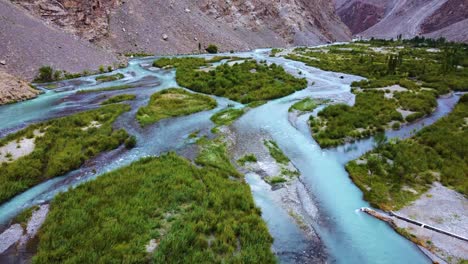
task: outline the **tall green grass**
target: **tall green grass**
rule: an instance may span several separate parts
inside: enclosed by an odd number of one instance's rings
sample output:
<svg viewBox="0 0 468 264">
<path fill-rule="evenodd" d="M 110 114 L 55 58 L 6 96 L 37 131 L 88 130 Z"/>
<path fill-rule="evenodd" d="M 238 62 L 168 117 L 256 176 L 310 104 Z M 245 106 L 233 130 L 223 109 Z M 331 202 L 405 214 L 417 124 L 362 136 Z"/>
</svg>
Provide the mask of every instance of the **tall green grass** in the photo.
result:
<svg viewBox="0 0 468 264">
<path fill-rule="evenodd" d="M 249 186 L 245 182 L 232 180 L 219 168 L 214 168 L 209 165 L 200 169 L 173 153 L 169 153 L 158 158 L 146 158 L 129 166 L 107 174 L 67 192 L 58 195 L 51 204 L 51 210 L 39 234 L 39 247 L 33 263 L 187 263 L 275 263 L 276 259 L 271 251 L 272 239 L 260 215 L 260 211 L 254 204 Z M 147 252 L 146 247 L 152 239 L 158 244 L 154 252 Z"/>
<path fill-rule="evenodd" d="M 142 126 L 145 126 L 166 118 L 181 116 L 215 108 L 217 104 L 216 100 L 208 96 L 189 92 L 179 88 L 172 88 L 153 94 L 148 105 L 148 106 L 140 108 L 137 113 L 136 117 Z"/>
<path fill-rule="evenodd" d="M 423 129 L 411 138 L 382 145 L 375 150 L 364 155 L 360 159 L 366 160 L 366 163 L 353 161 L 346 166 L 351 178 L 364 193 L 364 198 L 377 207 L 388 210 L 393 210 L 401 208 L 414 200 L 427 190 L 434 181 L 439 181 L 443 184 L 463 194 L 468 196 L 468 183 L 467 179 L 468 165 L 468 127 L 467 123 L 468 115 L 468 95 L 464 95 L 452 113 L 433 124 Z"/>
<path fill-rule="evenodd" d="M 86 161 L 105 151 L 115 149 L 127 139 L 128 135 L 124 130 L 113 130 L 112 125 L 116 118 L 124 112 L 131 110 L 128 105 L 117 104 L 103 107 L 96 110 L 89 111 L 29 126 L 29 127 L 0 140 L 0 146 L 25 138 L 34 138 L 35 146 L 33 152 L 10 163 L 4 163 L 0 165 L 0 203 L 5 201 L 35 185 L 50 178 L 62 175 L 70 171 L 78 168 Z M 44 136 L 38 136 L 36 132 L 43 132 Z M 98 126 L 92 126 L 92 122 L 97 122 Z"/>
</svg>

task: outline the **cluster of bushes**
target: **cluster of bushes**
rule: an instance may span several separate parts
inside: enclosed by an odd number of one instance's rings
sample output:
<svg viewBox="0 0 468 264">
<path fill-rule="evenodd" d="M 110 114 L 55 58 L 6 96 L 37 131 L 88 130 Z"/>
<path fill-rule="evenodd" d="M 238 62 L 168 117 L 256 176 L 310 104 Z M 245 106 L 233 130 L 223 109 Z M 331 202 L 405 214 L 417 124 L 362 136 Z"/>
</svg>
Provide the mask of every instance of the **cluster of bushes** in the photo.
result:
<svg viewBox="0 0 468 264">
<path fill-rule="evenodd" d="M 434 181 L 439 181 L 443 184 L 463 194 L 468 195 L 467 173 L 468 169 L 468 126 L 466 122 L 468 115 L 468 95 L 464 95 L 452 113 L 438 121 L 434 124 L 423 129 L 411 138 L 382 145 L 373 151 L 359 158 L 367 162 L 352 161 L 346 165 L 351 178 L 364 193 L 364 198 L 377 207 L 388 210 L 399 209 L 415 199 L 430 187 Z"/>
<path fill-rule="evenodd" d="M 238 160 L 237 162 L 242 166 L 243 166 L 247 163 L 252 162 L 257 162 L 257 159 L 255 155 L 253 154 L 248 154 L 246 155 L 245 155 L 239 159 Z"/>
<path fill-rule="evenodd" d="M 218 173 L 222 174 L 226 176 L 241 177 L 241 175 L 235 168 L 232 164 L 227 154 L 226 144 L 219 139 L 215 140 L 209 140 L 204 137 L 197 141 L 200 151 L 199 155 L 196 159 L 195 162 L 199 165 L 218 171 Z"/>
<path fill-rule="evenodd" d="M 385 98 L 383 91 L 369 91 L 371 92 L 359 93 L 356 96 L 356 101 L 353 107 L 343 104 L 330 105 L 318 113 L 318 118 L 311 116 L 309 121 L 314 137 L 322 147 L 336 146 L 344 143 L 349 140 L 368 137 L 378 131 L 383 131 L 386 125 L 392 121 L 403 121 L 402 115 L 396 110 L 398 106 L 396 100 Z"/>
<path fill-rule="evenodd" d="M 218 52 L 218 47 L 216 45 L 212 44 L 211 44 L 205 49 L 208 53 L 213 54 L 219 53 Z"/>
<path fill-rule="evenodd" d="M 357 138 L 367 137 L 379 130 L 385 129 L 386 121 L 403 121 L 400 115 L 394 112 L 398 108 L 415 112 L 406 117 L 406 122 L 411 122 L 433 112 L 437 105 L 436 99 L 438 95 L 447 93 L 451 90 L 468 90 L 468 68 L 463 67 L 468 60 L 468 46 L 454 43 L 448 43 L 443 40 L 430 40 L 422 38 L 417 38 L 412 40 L 400 40 L 395 41 L 373 40 L 366 42 L 332 46 L 327 48 L 297 48 L 288 58 L 304 62 L 308 65 L 331 71 L 342 72 L 363 76 L 369 79 L 352 83 L 353 92 L 357 94 L 357 102 L 354 107 L 338 106 L 329 106 L 320 114 L 318 119 L 312 118 L 311 124 L 315 137 L 321 146 L 335 146 Z M 398 85 L 410 90 L 406 92 L 392 92 L 393 96 L 386 98 L 379 94 L 375 94 L 374 88 L 383 88 L 394 85 Z M 390 114 L 389 118 L 379 114 L 379 107 L 386 107 L 384 114 Z M 367 100 L 376 100 L 366 106 L 362 99 Z M 441 50 L 427 50 L 430 46 Z M 426 91 L 421 88 L 431 88 L 433 91 Z M 334 115 L 326 114 L 333 111 Z M 374 48 L 385 49 L 380 51 Z M 366 118 L 369 122 L 363 122 Z"/>
<path fill-rule="evenodd" d="M 249 61 L 231 66 L 223 64 L 207 72 L 199 70 L 199 67 L 206 65 L 206 62 L 196 58 L 189 58 L 185 59 L 167 59 L 164 61 L 156 61 L 155 65 L 164 66 L 171 65 L 177 68 L 176 79 L 179 84 L 192 90 L 203 93 L 226 97 L 230 99 L 244 103 L 248 103 L 256 101 L 273 99 L 282 97 L 292 93 L 298 90 L 304 89 L 307 85 L 306 79 L 298 79 L 289 74 L 281 67 L 274 64 L 269 66 L 265 64 L 253 61 Z"/>
<path fill-rule="evenodd" d="M 136 117 L 142 126 L 148 125 L 156 122 L 162 119 L 186 115 L 215 108 L 217 104 L 216 100 L 208 96 L 199 94 L 192 93 L 180 88 L 170 88 L 154 94 L 151 97 L 148 105 L 139 109 L 137 113 Z"/>
<path fill-rule="evenodd" d="M 5 201 L 35 185 L 50 178 L 62 175 L 81 166 L 84 162 L 94 157 L 99 153 L 117 148 L 127 139 L 128 135 L 125 130 L 113 130 L 112 125 L 115 119 L 124 112 L 130 110 L 130 106 L 117 104 L 102 107 L 96 110 L 89 111 L 33 125 L 16 133 L 10 135 L 0 140 L 0 146 L 22 138 L 34 138 L 35 146 L 33 152 L 10 163 L 4 163 L 0 165 L 0 203 Z M 40 137 L 37 132 L 45 134 Z M 92 122 L 97 122 L 95 127 Z"/>
<path fill-rule="evenodd" d="M 322 102 L 319 100 L 318 100 L 311 98 L 306 98 L 294 104 L 290 107 L 289 112 L 291 112 L 294 110 L 300 111 L 303 112 L 310 112 L 312 111 L 319 106 Z"/>
<path fill-rule="evenodd" d="M 51 210 L 39 234 L 38 254 L 33 259 L 34 263 L 65 263 L 70 262 L 87 263 L 276 263 L 275 255 L 271 252 L 272 239 L 258 209 L 254 203 L 249 186 L 243 181 L 233 181 L 218 169 L 210 167 L 198 168 L 172 152 L 157 158 L 146 158 L 116 171 L 109 173 L 69 191 L 58 195 L 51 203 Z M 154 252 L 146 251 L 151 240 L 156 244 Z"/>
<path fill-rule="evenodd" d="M 264 144 L 268 149 L 271 156 L 272 157 L 280 164 L 288 164 L 290 161 L 290 159 L 284 154 L 275 141 L 271 140 L 264 140 Z"/>
<path fill-rule="evenodd" d="M 39 70 L 37 75 L 34 80 L 34 82 L 40 83 L 44 83 L 57 81 L 77 78 L 90 75 L 94 73 L 91 72 L 86 70 L 80 73 L 70 73 L 64 70 L 63 71 L 54 69 L 50 66 L 42 66 Z M 99 67 L 99 73 L 101 73 L 110 72 L 113 70 L 112 66 L 107 66 L 107 68 L 102 65 L 100 66 Z M 120 67 L 125 67 L 125 65 L 120 65 Z"/>
<path fill-rule="evenodd" d="M 136 95 L 132 94 L 120 94 L 122 95 L 117 95 L 110 98 L 106 100 L 101 103 L 103 105 L 119 103 L 121 102 L 134 100 L 136 97 Z"/>
<path fill-rule="evenodd" d="M 161 68 L 177 68 L 176 77 L 177 82 L 182 86 L 198 92 L 226 97 L 230 99 L 244 103 L 248 103 L 279 98 L 290 94 L 298 90 L 304 89 L 307 85 L 306 79 L 299 79 L 289 74 L 281 67 L 275 64 L 269 66 L 263 63 L 257 63 L 251 60 L 229 66 L 228 64 L 223 64 L 209 71 L 203 71 L 199 68 L 208 66 L 212 63 L 225 59 L 237 59 L 230 57 L 215 57 L 209 61 L 202 58 L 188 57 L 190 58 L 162 58 L 154 61 L 153 66 Z"/>
<path fill-rule="evenodd" d="M 121 73 L 115 73 L 117 74 L 107 75 L 101 75 L 96 77 L 95 80 L 99 82 L 109 82 L 119 80 L 124 78 L 124 75 Z"/>
<path fill-rule="evenodd" d="M 440 95 L 452 90 L 467 90 L 468 72 L 468 46 L 464 44 L 450 43 L 440 40 L 434 40 L 418 38 L 411 40 L 390 41 L 386 40 L 373 40 L 356 44 L 337 45 L 329 48 L 327 53 L 319 51 L 324 48 L 316 49 L 299 48 L 295 51 L 301 55 L 291 54 L 287 56 L 291 59 L 302 61 L 309 65 L 326 70 L 342 72 L 358 75 L 368 78 L 367 82 L 353 84 L 364 88 L 383 87 L 396 84 L 409 88 L 417 86 L 414 80 L 422 81 L 424 86 L 436 89 Z M 390 53 L 374 51 L 373 47 L 385 48 Z M 428 51 L 428 48 L 437 48 L 437 51 Z M 360 86 L 367 83 L 367 87 Z"/>
<path fill-rule="evenodd" d="M 270 57 L 276 57 L 277 54 L 283 51 L 283 49 L 277 48 L 273 48 L 270 53 Z"/>
<path fill-rule="evenodd" d="M 227 108 L 229 109 L 222 110 L 218 112 L 211 117 L 211 121 L 215 123 L 215 124 L 219 126 L 228 125 L 232 124 L 233 122 L 239 118 L 245 113 L 245 109 Z"/>
</svg>

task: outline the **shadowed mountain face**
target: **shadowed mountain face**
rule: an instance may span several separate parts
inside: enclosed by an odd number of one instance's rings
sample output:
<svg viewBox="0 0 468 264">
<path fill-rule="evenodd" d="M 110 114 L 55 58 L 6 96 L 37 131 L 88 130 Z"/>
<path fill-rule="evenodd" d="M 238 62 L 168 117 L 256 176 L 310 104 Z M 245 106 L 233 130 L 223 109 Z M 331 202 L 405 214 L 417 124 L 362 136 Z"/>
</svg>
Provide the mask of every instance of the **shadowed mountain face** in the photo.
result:
<svg viewBox="0 0 468 264">
<path fill-rule="evenodd" d="M 349 27 L 353 34 L 368 37 L 394 38 L 401 34 L 404 37 L 412 37 L 418 35 L 425 35 L 431 37 L 445 37 L 450 40 L 459 41 L 468 41 L 468 0 L 385 0 L 381 1 L 369 0 L 352 0 L 350 1 L 338 0 L 336 4 L 338 14 L 346 25 Z"/>
</svg>

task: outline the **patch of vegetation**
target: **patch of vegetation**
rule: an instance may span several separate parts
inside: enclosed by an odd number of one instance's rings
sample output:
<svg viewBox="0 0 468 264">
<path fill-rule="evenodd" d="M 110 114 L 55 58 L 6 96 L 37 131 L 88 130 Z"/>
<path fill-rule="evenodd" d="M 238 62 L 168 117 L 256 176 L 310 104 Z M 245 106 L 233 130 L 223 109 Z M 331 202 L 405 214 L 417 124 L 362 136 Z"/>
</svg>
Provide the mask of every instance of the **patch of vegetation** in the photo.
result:
<svg viewBox="0 0 468 264">
<path fill-rule="evenodd" d="M 48 179 L 61 175 L 78 168 L 86 161 L 105 151 L 115 149 L 127 139 L 128 135 L 124 130 L 113 130 L 112 125 L 116 118 L 124 112 L 131 110 L 128 105 L 117 104 L 105 106 L 96 110 L 89 111 L 33 125 L 16 133 L 11 134 L 0 140 L 0 145 L 23 138 L 34 138 L 35 146 L 33 152 L 10 163 L 4 163 L 0 165 L 0 203 L 5 201 L 39 183 Z M 36 135 L 38 131 L 45 134 L 41 136 Z"/>
<path fill-rule="evenodd" d="M 251 108 L 255 108 L 263 105 L 267 103 L 269 101 L 263 100 L 259 100 L 261 101 L 255 101 L 250 103 L 246 105 L 246 107 Z"/>
<path fill-rule="evenodd" d="M 51 82 L 55 80 L 55 72 L 51 66 L 43 66 L 39 68 L 39 72 L 37 76 L 34 80 L 36 82 Z"/>
<path fill-rule="evenodd" d="M 225 143 L 219 139 L 215 140 L 209 140 L 204 137 L 198 140 L 197 143 L 200 149 L 200 155 L 195 159 L 196 164 L 214 169 L 227 176 L 241 177 L 241 175 L 235 168 L 230 161 L 229 157 L 228 157 Z"/>
<path fill-rule="evenodd" d="M 283 164 L 288 164 L 290 161 L 288 157 L 284 154 L 275 141 L 271 140 L 264 140 L 264 144 L 268 149 L 270 153 L 270 154 L 278 163 Z"/>
<path fill-rule="evenodd" d="M 274 185 L 287 182 L 288 181 L 284 178 L 280 176 L 274 176 L 276 177 L 266 178 L 266 180 L 269 184 Z"/>
<path fill-rule="evenodd" d="M 154 67 L 163 68 L 197 68 L 209 65 L 207 60 L 203 58 L 193 57 L 176 57 L 174 58 L 161 58 L 154 61 L 153 64 Z"/>
<path fill-rule="evenodd" d="M 237 162 L 242 166 L 243 166 L 247 163 L 252 162 L 257 162 L 257 159 L 255 155 L 253 154 L 246 154 L 246 155 L 239 159 L 238 160 Z"/>
<path fill-rule="evenodd" d="M 229 108 L 218 112 L 211 117 L 211 119 L 216 125 L 220 126 L 229 125 L 239 118 L 245 113 L 244 109 Z"/>
<path fill-rule="evenodd" d="M 303 112 L 310 112 L 314 110 L 322 103 L 320 101 L 312 98 L 306 98 L 296 103 L 290 107 L 289 112 L 291 112 L 294 110 L 300 111 Z"/>
<path fill-rule="evenodd" d="M 129 85 L 119 85 L 117 86 L 112 86 L 101 88 L 94 89 L 78 90 L 77 93 L 89 93 L 100 92 L 111 91 L 124 90 L 134 88 L 137 86 Z"/>
<path fill-rule="evenodd" d="M 197 131 L 195 131 L 191 133 L 190 134 L 188 137 L 189 139 L 193 139 L 198 138 L 198 136 L 200 132 L 198 129 Z"/>
<path fill-rule="evenodd" d="M 270 53 L 270 57 L 276 57 L 277 54 L 283 51 L 283 49 L 275 48 L 273 48 Z"/>
<path fill-rule="evenodd" d="M 127 57 L 147 57 L 154 56 L 154 54 L 143 52 L 134 52 L 130 53 L 125 53 L 124 55 Z"/>
<path fill-rule="evenodd" d="M 32 263 L 66 263 L 70 262 L 85 263 L 268 263 L 276 263 L 275 257 L 271 250 L 272 239 L 258 209 L 254 203 L 249 186 L 244 181 L 233 181 L 217 170 L 209 167 L 198 168 L 172 152 L 157 158 L 146 158 L 129 166 L 104 175 L 95 180 L 81 185 L 65 193 L 60 194 L 51 202 L 51 210 L 39 236 L 40 241 L 37 254 Z M 157 245 L 155 252 L 147 252 L 145 249 L 152 239 Z"/>
<path fill-rule="evenodd" d="M 417 198 L 429 188 L 434 181 L 439 181 L 443 184 L 463 194 L 468 196 L 468 183 L 467 179 L 468 163 L 467 159 L 468 153 L 468 127 L 467 123 L 468 115 L 468 95 L 464 95 L 452 113 L 438 121 L 434 124 L 423 129 L 412 138 L 380 145 L 377 149 L 359 158 L 366 160 L 366 163 L 350 162 L 346 167 L 351 177 L 356 184 L 364 193 L 364 198 L 375 206 L 387 210 L 392 210 L 401 208 Z"/>
<path fill-rule="evenodd" d="M 268 66 L 264 63 L 258 63 L 254 61 L 247 61 L 230 66 L 227 64 L 223 64 L 209 71 L 203 71 L 199 68 L 208 65 L 205 60 L 198 58 L 175 58 L 171 59 L 161 59 L 154 62 L 157 67 L 177 67 L 176 78 L 177 82 L 182 86 L 198 92 L 220 96 L 244 103 L 248 103 L 279 98 L 290 94 L 298 90 L 304 89 L 307 85 L 306 79 L 298 79 L 289 74 L 281 67 L 274 64 Z"/>
<path fill-rule="evenodd" d="M 171 88 L 159 92 L 152 95 L 148 106 L 139 109 L 136 117 L 142 126 L 145 126 L 166 118 L 181 116 L 215 108 L 217 104 L 216 100 L 208 96 L 199 94 L 192 93 L 180 88 Z"/>
<path fill-rule="evenodd" d="M 137 140 L 135 136 L 131 136 L 129 137 L 125 140 L 124 144 L 127 150 L 128 149 L 132 149 L 136 146 L 137 142 Z"/>
<path fill-rule="evenodd" d="M 383 92 L 372 91 L 374 92 L 358 93 L 356 96 L 356 101 L 353 107 L 343 104 L 330 105 L 318 113 L 318 117 L 311 116 L 309 121 L 315 140 L 323 147 L 337 146 L 344 143 L 348 140 L 359 138 L 365 138 L 379 131 L 383 131 L 385 126 L 392 121 L 403 121 L 402 115 L 396 110 L 398 106 L 395 99 L 386 99 Z"/>
<path fill-rule="evenodd" d="M 218 52 L 218 47 L 216 45 L 212 44 L 211 44 L 205 49 L 208 53 L 213 54 L 219 53 Z"/>
<path fill-rule="evenodd" d="M 31 218 L 33 213 L 39 209 L 39 206 L 35 205 L 37 206 L 33 206 L 24 210 L 19 214 L 12 220 L 12 224 L 20 224 L 24 230 L 25 228 L 26 230 L 28 222 Z"/>
<path fill-rule="evenodd" d="M 110 75 L 105 75 L 97 76 L 95 79 L 96 81 L 101 82 L 109 82 L 119 80 L 124 78 L 125 76 L 121 73 L 118 73 Z"/>
<path fill-rule="evenodd" d="M 418 38 L 413 40 L 399 40 L 395 41 L 377 40 L 320 48 L 298 48 L 291 54 L 287 58 L 304 62 L 308 65 L 326 70 L 348 73 L 363 76 L 368 79 L 352 83 L 353 91 L 358 97 L 369 99 L 376 99 L 376 95 L 360 96 L 362 94 L 385 91 L 386 97 L 380 98 L 371 111 L 375 112 L 379 108 L 376 104 L 383 103 L 386 107 L 398 108 L 415 112 L 402 121 L 395 116 L 390 120 L 412 122 L 433 112 L 437 104 L 436 99 L 438 95 L 447 93 L 451 90 L 468 90 L 468 68 L 464 66 L 468 58 L 468 46 L 463 44 L 448 43 L 443 40 L 430 40 Z M 367 110 L 358 105 L 349 109 L 355 114 L 342 111 L 328 120 L 324 115 L 312 121 L 312 129 L 316 130 L 315 138 L 322 147 L 334 146 L 363 137 L 367 137 L 382 129 L 390 127 L 374 118 L 372 122 L 356 122 L 358 114 L 368 116 L 369 111 L 365 112 L 359 110 Z M 330 106 L 323 111 L 335 112 L 339 108 L 346 108 L 342 106 Z M 391 91 L 387 86 L 400 85 L 399 91 Z M 334 127 L 330 128 L 325 125 L 333 122 Z"/>
<path fill-rule="evenodd" d="M 136 98 L 136 95 L 130 94 L 123 94 L 121 95 L 117 95 L 110 98 L 101 103 L 103 105 L 119 103 L 121 102 L 133 100 Z"/>
<path fill-rule="evenodd" d="M 39 70 L 37 75 L 34 80 L 34 82 L 41 83 L 45 83 L 49 82 L 65 80 L 79 78 L 84 76 L 88 76 L 97 73 L 104 73 L 106 68 L 102 64 L 97 71 L 98 72 L 94 72 L 86 70 L 80 73 L 70 73 L 64 70 L 56 70 L 49 66 L 42 66 Z M 113 70 L 112 66 L 107 66 L 107 72 L 111 72 Z M 123 69 L 126 65 L 122 64 L 118 66 Z M 47 89 L 54 89 L 57 87 L 50 86 L 52 87 Z"/>
</svg>

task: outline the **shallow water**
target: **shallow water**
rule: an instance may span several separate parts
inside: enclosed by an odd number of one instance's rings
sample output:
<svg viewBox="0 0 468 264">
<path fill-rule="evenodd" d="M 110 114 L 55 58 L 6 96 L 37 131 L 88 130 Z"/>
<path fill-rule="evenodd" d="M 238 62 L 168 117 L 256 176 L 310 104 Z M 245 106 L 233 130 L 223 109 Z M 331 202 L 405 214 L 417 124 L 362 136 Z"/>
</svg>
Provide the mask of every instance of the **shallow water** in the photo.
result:
<svg viewBox="0 0 468 264">
<path fill-rule="evenodd" d="M 269 58 L 266 49 L 231 55 L 258 59 L 280 64 L 291 73 L 308 78 L 312 86 L 289 96 L 273 101 L 250 111 L 235 123 L 236 128 L 253 133 L 269 133 L 300 171 L 304 182 L 318 204 L 321 221 L 313 225 L 326 246 L 330 262 L 337 263 L 430 263 L 417 247 L 400 236 L 384 223 L 355 210 L 370 205 L 362 200 L 362 193 L 350 180 L 343 164 L 371 149 L 373 145 L 371 138 L 331 150 L 322 150 L 312 138 L 306 123 L 307 116 L 300 116 L 295 128 L 288 120 L 288 108 L 296 101 L 307 96 L 319 98 L 331 98 L 338 101 L 353 103 L 355 98 L 350 92 L 350 83 L 360 77 L 328 72 L 308 67 L 301 63 L 279 58 Z M 165 120 L 142 130 L 134 119 L 137 109 L 147 103 L 151 94 L 160 90 L 176 86 L 174 71 L 157 70 L 149 67 L 150 59 L 131 60 L 128 68 L 117 70 L 125 75 L 124 79 L 110 83 L 98 84 L 90 77 L 80 78 L 81 82 L 63 82 L 57 92 L 49 91 L 34 100 L 0 107 L 0 136 L 4 136 L 31 123 L 97 107 L 104 96 L 132 93 L 137 95 L 137 100 L 130 102 L 133 110 L 122 115 L 115 123 L 115 127 L 124 128 L 138 139 L 137 147 L 129 151 L 121 148 L 101 155 L 85 165 L 80 169 L 50 180 L 32 188 L 0 206 L 0 227 L 25 208 L 52 199 L 56 194 L 101 174 L 129 164 L 145 156 L 156 155 L 169 151 L 181 151 L 193 144 L 188 138 L 189 134 L 198 130 L 208 136 L 213 125 L 209 119 L 212 114 L 230 104 L 240 107 L 241 105 L 226 99 L 215 97 L 219 104 L 216 109 L 182 117 Z M 253 175 L 247 175 L 246 179 L 250 185 L 257 205 L 262 209 L 263 216 L 275 241 L 272 249 L 283 254 L 278 257 L 282 263 L 295 263 L 294 254 L 301 254 L 309 248 L 307 240 L 288 214 L 275 203 L 268 185 Z M 447 114 L 453 107 L 458 97 L 439 100 L 439 108 L 433 116 L 401 130 L 388 132 L 389 137 L 407 137 L 410 131 L 420 128 Z M 140 87 L 128 90 L 87 94 L 75 94 L 77 90 L 132 83 Z"/>
</svg>

